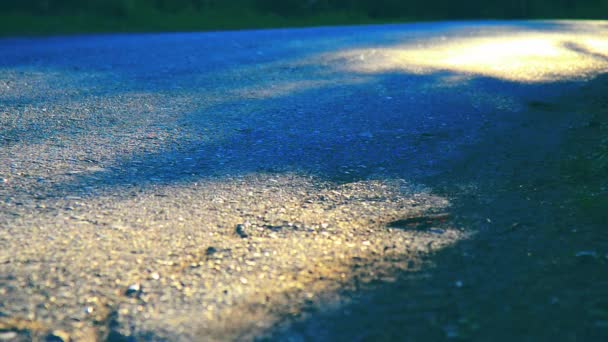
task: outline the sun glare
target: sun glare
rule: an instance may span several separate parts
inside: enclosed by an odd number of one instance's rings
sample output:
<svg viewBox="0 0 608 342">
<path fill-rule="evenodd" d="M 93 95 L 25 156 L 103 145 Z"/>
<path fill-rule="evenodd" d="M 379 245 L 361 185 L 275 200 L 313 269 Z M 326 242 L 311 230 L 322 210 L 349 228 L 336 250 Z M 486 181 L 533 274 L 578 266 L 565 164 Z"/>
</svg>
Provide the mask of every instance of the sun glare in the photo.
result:
<svg viewBox="0 0 608 342">
<path fill-rule="evenodd" d="M 383 48 L 353 50 L 338 54 L 338 59 L 347 60 L 346 66 L 349 70 L 366 73 L 401 70 L 412 73 L 421 74 L 443 71 L 493 77 L 506 80 L 524 82 L 539 82 L 588 77 L 598 73 L 608 71 L 608 35 L 599 33 L 567 33 L 520 32 L 509 35 L 493 35 L 470 37 L 461 37 L 450 39 L 445 37 L 421 44 L 407 44 Z"/>
</svg>

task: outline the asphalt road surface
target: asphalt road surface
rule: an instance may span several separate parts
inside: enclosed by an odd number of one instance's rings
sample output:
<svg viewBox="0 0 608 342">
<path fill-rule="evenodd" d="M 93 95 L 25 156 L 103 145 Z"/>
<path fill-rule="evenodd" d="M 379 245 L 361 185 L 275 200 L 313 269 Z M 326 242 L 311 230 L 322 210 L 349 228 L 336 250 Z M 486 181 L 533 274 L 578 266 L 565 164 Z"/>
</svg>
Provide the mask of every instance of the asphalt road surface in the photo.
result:
<svg viewBox="0 0 608 342">
<path fill-rule="evenodd" d="M 205 33 L 86 36 L 0 39 L 0 341 L 245 340 L 355 340 L 599 341 L 608 339 L 608 239 L 605 209 L 593 207 L 608 196 L 605 179 L 592 172 L 584 180 L 568 166 L 583 152 L 601 145 L 608 115 L 608 22 L 472 22 Z M 597 198 L 581 207 L 579 198 Z"/>
</svg>

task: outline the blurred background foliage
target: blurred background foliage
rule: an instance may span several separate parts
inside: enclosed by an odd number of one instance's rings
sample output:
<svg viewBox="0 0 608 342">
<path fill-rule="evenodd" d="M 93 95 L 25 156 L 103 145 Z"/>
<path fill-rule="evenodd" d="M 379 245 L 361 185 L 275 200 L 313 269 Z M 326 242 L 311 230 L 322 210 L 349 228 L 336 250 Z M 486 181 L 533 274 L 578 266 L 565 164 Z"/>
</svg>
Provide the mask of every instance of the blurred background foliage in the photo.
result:
<svg viewBox="0 0 608 342">
<path fill-rule="evenodd" d="M 0 0 L 0 34 L 38 34 L 137 31 L 179 31 L 328 25 L 457 19 L 474 19 L 565 18 L 603 19 L 608 17 L 608 0 L 513 0 L 507 1 L 455 0 Z"/>
</svg>

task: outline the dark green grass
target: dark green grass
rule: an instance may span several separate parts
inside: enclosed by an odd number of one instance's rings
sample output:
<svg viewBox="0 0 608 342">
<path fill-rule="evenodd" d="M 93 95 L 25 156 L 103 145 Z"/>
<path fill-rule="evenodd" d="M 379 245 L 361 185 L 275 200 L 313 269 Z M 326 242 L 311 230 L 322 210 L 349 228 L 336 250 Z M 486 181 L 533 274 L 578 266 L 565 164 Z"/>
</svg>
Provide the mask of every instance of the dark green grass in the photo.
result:
<svg viewBox="0 0 608 342">
<path fill-rule="evenodd" d="M 437 20 L 484 19 L 603 19 L 608 11 L 608 0 L 532 0 L 488 2 L 479 0 L 465 0 L 458 2 L 447 0 L 223 0 L 42 0 L 0 0 L 0 36 L 76 34 L 85 33 L 201 31 L 295 27 L 372 24 Z"/>
<path fill-rule="evenodd" d="M 262 12 L 245 8 L 225 8 L 211 10 L 204 12 L 165 13 L 153 10 L 140 12 L 125 16 L 102 16 L 91 13 L 47 15 L 39 15 L 28 13 L 0 13 L 0 36 L 7 36 L 75 34 L 125 32 L 175 32 L 254 29 L 292 27 L 302 27 L 342 25 L 378 24 L 382 23 L 411 21 L 405 18 L 386 20 L 370 18 L 363 13 L 349 12 L 329 12 L 297 17 L 286 17 L 268 12 Z"/>
</svg>

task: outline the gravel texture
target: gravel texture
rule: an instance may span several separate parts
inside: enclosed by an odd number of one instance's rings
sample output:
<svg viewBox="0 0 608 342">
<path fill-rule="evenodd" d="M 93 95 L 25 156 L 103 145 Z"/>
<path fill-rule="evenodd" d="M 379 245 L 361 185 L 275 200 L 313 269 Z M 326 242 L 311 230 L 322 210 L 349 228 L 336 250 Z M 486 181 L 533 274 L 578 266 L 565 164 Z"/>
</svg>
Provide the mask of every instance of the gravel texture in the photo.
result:
<svg viewBox="0 0 608 342">
<path fill-rule="evenodd" d="M 477 186 L 446 174 L 445 164 L 462 157 L 464 149 L 487 140 L 486 133 L 502 121 L 530 110 L 531 103 L 576 89 L 595 75 L 607 71 L 605 22 L 489 22 L 153 35 L 119 35 L 0 40 L 0 330 L 0 340 L 251 340 L 267 336 L 313 314 L 346 306 L 363 290 L 401 281 L 400 275 L 434 267 L 428 256 L 473 235 L 480 228 L 469 210 L 455 211 L 450 194 L 434 190 L 433 176 L 442 175 L 464 194 L 474 196 Z M 473 67 L 474 63 L 459 63 L 465 53 L 502 40 L 514 46 L 525 35 L 522 53 L 492 55 L 504 68 Z M 525 48 L 540 40 L 548 44 L 538 53 Z M 457 50 L 454 59 L 439 58 Z"/>
</svg>

